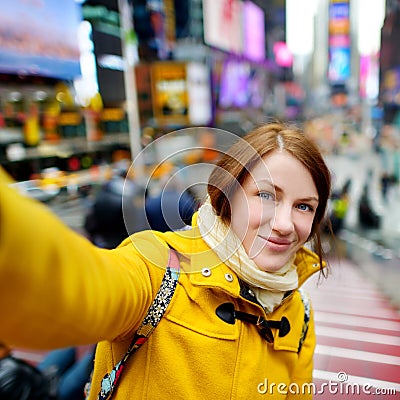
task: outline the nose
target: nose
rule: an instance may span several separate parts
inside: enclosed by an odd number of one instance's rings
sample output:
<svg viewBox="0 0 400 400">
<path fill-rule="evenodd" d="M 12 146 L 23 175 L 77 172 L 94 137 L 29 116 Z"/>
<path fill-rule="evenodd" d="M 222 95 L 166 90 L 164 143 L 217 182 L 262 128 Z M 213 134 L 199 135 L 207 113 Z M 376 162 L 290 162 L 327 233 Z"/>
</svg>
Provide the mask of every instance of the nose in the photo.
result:
<svg viewBox="0 0 400 400">
<path fill-rule="evenodd" d="M 279 204 L 275 208 L 275 214 L 272 229 L 278 232 L 282 235 L 288 235 L 294 231 L 294 225 L 292 215 L 292 207 L 286 205 L 281 203 L 277 203 Z"/>
</svg>

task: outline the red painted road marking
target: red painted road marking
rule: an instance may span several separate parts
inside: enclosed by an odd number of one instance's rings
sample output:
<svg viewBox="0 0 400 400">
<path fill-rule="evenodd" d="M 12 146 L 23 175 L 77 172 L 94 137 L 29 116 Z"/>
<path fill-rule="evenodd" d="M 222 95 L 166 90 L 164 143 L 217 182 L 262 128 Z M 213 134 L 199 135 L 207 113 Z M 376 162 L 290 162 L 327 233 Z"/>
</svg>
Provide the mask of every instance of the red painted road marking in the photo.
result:
<svg viewBox="0 0 400 400">
<path fill-rule="evenodd" d="M 311 297 L 315 315 L 317 342 L 314 360 L 314 383 L 317 389 L 330 383 L 334 386 L 330 392 L 326 386 L 323 393 L 316 394 L 315 398 L 330 400 L 341 398 L 362 400 L 376 398 L 400 398 L 400 313 L 380 291 L 374 283 L 365 278 L 359 268 L 350 262 L 343 261 L 338 269 L 331 261 L 333 274 L 318 283 L 318 275 L 307 282 L 305 286 Z M 345 385 L 353 385 L 353 389 L 359 389 L 361 393 L 342 392 L 350 388 Z M 376 392 L 368 393 L 362 392 L 365 387 L 378 390 L 382 389 L 381 393 Z M 344 375 L 346 380 L 340 381 Z"/>
</svg>

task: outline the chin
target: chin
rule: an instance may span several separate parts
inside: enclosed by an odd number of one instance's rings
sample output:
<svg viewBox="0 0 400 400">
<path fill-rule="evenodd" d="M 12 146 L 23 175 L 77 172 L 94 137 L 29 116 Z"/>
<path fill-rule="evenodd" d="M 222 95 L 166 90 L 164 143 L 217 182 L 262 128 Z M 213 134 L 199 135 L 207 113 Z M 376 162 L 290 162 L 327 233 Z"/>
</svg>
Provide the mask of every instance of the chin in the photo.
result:
<svg viewBox="0 0 400 400">
<path fill-rule="evenodd" d="M 261 254 L 252 259 L 256 264 L 262 271 L 271 272 L 277 272 L 284 266 L 285 266 L 292 257 L 292 254 L 280 255 L 270 255 L 272 254 L 264 255 Z"/>
</svg>

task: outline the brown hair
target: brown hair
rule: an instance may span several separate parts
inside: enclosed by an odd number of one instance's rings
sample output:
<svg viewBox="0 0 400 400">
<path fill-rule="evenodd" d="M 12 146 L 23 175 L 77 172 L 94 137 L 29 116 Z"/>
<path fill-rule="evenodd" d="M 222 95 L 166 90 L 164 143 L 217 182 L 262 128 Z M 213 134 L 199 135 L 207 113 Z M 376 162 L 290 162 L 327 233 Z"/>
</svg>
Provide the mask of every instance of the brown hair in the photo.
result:
<svg viewBox="0 0 400 400">
<path fill-rule="evenodd" d="M 324 218 L 331 189 L 331 175 L 318 148 L 308 139 L 300 128 L 280 122 L 276 122 L 263 125 L 255 129 L 239 140 L 223 155 L 210 175 L 208 183 L 208 193 L 213 207 L 216 213 L 226 224 L 230 223 L 231 217 L 230 200 L 238 187 L 243 183 L 253 167 L 262 157 L 275 150 L 285 150 L 302 163 L 310 173 L 317 189 L 319 200 L 310 235 L 308 240 L 314 240 L 314 247 L 322 265 L 323 253 L 320 232 L 320 226 Z"/>
</svg>

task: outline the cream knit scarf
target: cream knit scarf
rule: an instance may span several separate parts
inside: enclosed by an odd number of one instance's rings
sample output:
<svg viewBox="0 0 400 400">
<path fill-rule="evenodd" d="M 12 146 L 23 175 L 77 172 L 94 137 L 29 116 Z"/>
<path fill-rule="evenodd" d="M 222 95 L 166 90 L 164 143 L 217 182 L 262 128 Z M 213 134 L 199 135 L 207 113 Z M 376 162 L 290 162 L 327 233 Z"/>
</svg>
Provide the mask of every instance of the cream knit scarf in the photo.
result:
<svg viewBox="0 0 400 400">
<path fill-rule="evenodd" d="M 298 277 L 296 267 L 293 263 L 294 257 L 277 272 L 270 272 L 262 271 L 248 256 L 238 238 L 230 228 L 225 225 L 215 213 L 208 197 L 206 201 L 200 208 L 198 214 L 198 225 L 203 239 L 225 264 L 229 266 L 243 281 L 250 285 L 258 300 L 263 306 L 267 312 L 271 312 L 276 306 L 280 304 L 286 291 L 297 288 L 298 284 Z"/>
</svg>

